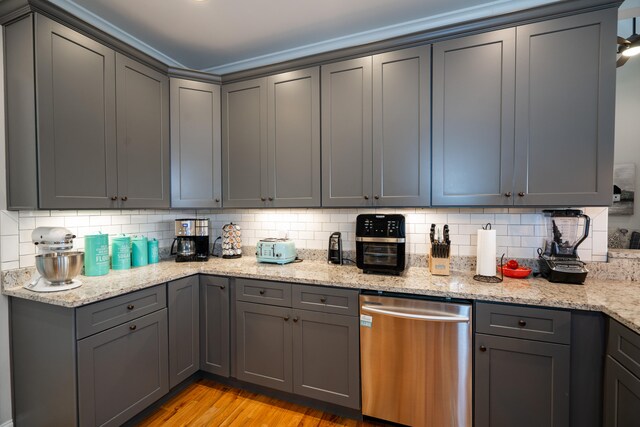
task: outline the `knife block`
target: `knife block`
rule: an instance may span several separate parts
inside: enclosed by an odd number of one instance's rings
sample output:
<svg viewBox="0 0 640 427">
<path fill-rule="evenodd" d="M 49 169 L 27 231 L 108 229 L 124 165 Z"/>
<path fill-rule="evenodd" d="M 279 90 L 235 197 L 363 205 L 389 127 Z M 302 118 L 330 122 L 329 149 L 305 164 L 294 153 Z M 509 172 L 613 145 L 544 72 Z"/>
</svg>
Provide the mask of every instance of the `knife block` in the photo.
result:
<svg viewBox="0 0 640 427">
<path fill-rule="evenodd" d="M 442 258 L 438 258 L 434 257 L 429 253 L 429 269 L 432 275 L 449 276 L 450 274 L 450 257 Z"/>
</svg>

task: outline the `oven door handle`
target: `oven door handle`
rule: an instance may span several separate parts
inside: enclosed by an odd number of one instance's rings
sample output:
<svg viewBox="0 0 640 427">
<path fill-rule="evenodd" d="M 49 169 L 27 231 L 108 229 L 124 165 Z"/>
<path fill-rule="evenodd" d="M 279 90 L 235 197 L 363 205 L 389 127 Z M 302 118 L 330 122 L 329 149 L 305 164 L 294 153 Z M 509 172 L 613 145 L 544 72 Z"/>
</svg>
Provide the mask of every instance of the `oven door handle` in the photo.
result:
<svg viewBox="0 0 640 427">
<path fill-rule="evenodd" d="M 356 242 L 382 243 L 405 243 L 405 238 L 382 237 L 356 237 Z"/>
<path fill-rule="evenodd" d="M 363 305 L 360 310 L 396 317 L 417 320 L 453 323 L 468 323 L 470 317 L 453 315 L 445 312 L 430 314 L 421 314 L 414 312 L 404 312 L 391 310 L 384 306 L 375 306 Z"/>
</svg>

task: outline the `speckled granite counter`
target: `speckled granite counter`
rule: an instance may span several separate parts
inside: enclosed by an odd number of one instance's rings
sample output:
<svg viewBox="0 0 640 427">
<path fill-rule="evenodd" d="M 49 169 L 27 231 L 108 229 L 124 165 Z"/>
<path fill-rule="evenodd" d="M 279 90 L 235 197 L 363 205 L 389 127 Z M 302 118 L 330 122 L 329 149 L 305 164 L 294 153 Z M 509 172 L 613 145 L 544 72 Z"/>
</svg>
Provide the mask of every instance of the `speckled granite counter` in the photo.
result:
<svg viewBox="0 0 640 427">
<path fill-rule="evenodd" d="M 213 259 L 205 263 L 176 263 L 168 260 L 154 265 L 122 271 L 110 271 L 107 276 L 93 277 L 80 276 L 84 286 L 73 290 L 54 293 L 37 293 L 21 288 L 31 277 L 33 269 L 14 270 L 3 273 L 3 291 L 5 295 L 68 307 L 76 307 L 194 274 L 207 274 L 351 288 L 376 290 L 443 297 L 514 303 L 540 306 L 602 311 L 640 334 L 640 283 L 636 282 L 588 279 L 584 285 L 551 284 L 544 279 L 536 278 L 521 280 L 505 278 L 504 283 L 488 284 L 474 281 L 470 272 L 454 272 L 448 277 L 432 276 L 427 268 L 411 267 L 400 277 L 373 275 L 366 275 L 354 266 L 339 266 L 311 260 L 287 265 L 258 264 L 252 256 L 233 260 Z"/>
</svg>

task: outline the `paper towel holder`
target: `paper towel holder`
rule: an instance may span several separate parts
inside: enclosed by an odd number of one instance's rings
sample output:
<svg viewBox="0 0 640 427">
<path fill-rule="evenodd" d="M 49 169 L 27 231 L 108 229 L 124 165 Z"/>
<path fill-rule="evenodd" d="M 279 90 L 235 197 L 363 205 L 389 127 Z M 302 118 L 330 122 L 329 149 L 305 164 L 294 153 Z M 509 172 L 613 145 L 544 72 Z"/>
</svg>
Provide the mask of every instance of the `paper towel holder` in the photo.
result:
<svg viewBox="0 0 640 427">
<path fill-rule="evenodd" d="M 501 257 L 500 265 L 500 269 L 501 273 L 500 277 L 496 276 L 492 276 L 476 275 L 473 276 L 473 279 L 480 282 L 491 283 L 499 283 L 503 281 L 504 275 L 503 271 L 504 261 L 505 254 L 503 253 Z M 490 224 L 488 224 L 489 228 L 490 230 Z M 487 229 L 485 228 L 483 227 L 483 229 Z"/>
</svg>

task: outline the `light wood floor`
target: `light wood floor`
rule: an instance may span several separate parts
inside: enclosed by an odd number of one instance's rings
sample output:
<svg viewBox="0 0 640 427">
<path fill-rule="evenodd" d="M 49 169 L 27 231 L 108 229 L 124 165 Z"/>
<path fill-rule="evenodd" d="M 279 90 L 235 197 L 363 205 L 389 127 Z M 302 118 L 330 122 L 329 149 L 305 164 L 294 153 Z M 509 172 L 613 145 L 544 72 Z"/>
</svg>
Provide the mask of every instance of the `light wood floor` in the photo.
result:
<svg viewBox="0 0 640 427">
<path fill-rule="evenodd" d="M 269 426 L 310 427 L 314 426 L 331 427 L 343 426 L 358 427 L 385 426 L 386 424 L 370 422 L 362 422 L 329 414 L 315 409 L 308 408 L 261 395 L 233 388 L 204 379 L 190 385 L 179 394 L 167 402 L 142 422 L 138 426 Z"/>
</svg>

